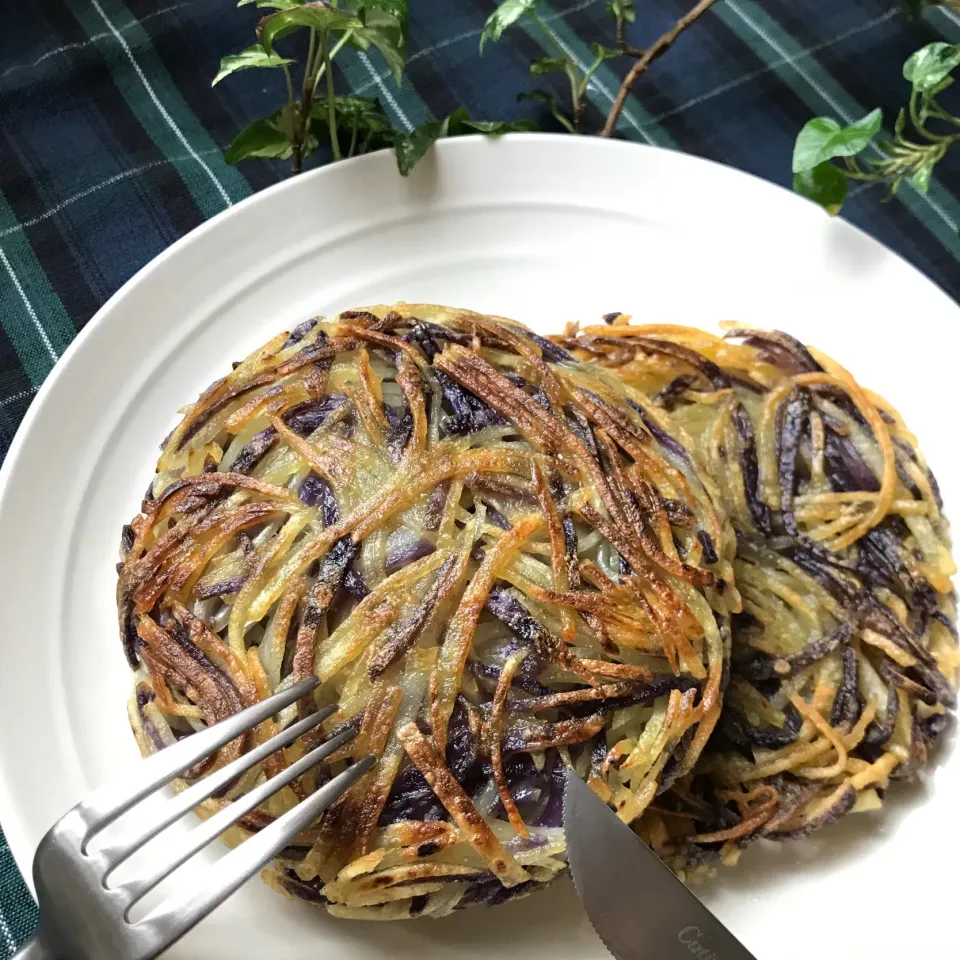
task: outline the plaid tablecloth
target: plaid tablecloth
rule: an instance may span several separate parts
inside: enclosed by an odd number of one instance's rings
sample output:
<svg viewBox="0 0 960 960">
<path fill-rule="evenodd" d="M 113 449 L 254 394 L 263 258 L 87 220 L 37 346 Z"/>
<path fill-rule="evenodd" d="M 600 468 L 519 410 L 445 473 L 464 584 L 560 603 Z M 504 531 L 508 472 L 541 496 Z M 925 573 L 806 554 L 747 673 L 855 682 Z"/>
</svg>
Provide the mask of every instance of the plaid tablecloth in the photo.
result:
<svg viewBox="0 0 960 960">
<path fill-rule="evenodd" d="M 249 45 L 258 12 L 249 6 L 237 11 L 230 0 L 38 0 L 6 3 L 0 31 L 0 453 L 2 457 L 33 396 L 75 334 L 122 283 L 169 244 L 210 216 L 286 175 L 285 163 L 253 160 L 234 170 L 223 162 L 222 151 L 240 127 L 279 105 L 276 75 L 250 70 L 210 89 L 220 57 Z M 880 104 L 891 121 L 907 93 L 900 66 L 912 50 L 936 38 L 960 43 L 960 15 L 941 9 L 928 10 L 925 23 L 908 23 L 895 0 L 721 0 L 638 85 L 621 117 L 620 130 L 628 139 L 688 151 L 788 185 L 793 138 L 807 118 L 825 113 L 850 122 Z M 536 35 L 515 28 L 477 57 L 478 34 L 494 0 L 413 0 L 407 80 L 398 91 L 377 54 L 346 54 L 336 62 L 345 89 L 378 96 L 395 123 L 408 128 L 464 104 L 477 119 L 537 115 L 535 105 L 518 106 L 515 95 L 530 88 L 529 61 L 544 52 Z M 927 196 L 904 188 L 893 202 L 882 203 L 882 187 L 867 185 L 854 190 L 844 215 L 913 262 L 955 297 L 959 296 L 960 155 L 942 162 Z M 606 0 L 552 0 L 542 11 L 574 56 L 586 61 L 591 40 L 611 42 Z M 34 927 L 36 909 L 0 835 L 0 958 L 7 958 Z M 692 4 L 692 0 L 640 0 L 632 37 L 638 46 L 655 38 Z M 618 61 L 599 70 L 589 90 L 589 125 L 598 128 L 619 86 Z"/>
</svg>

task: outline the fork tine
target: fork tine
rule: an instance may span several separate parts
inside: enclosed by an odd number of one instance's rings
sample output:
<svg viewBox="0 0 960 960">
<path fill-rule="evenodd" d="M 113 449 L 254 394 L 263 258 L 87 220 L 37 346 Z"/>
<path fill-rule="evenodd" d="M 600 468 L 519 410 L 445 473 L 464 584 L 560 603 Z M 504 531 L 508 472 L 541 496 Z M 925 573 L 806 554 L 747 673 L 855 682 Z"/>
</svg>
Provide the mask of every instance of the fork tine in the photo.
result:
<svg viewBox="0 0 960 960">
<path fill-rule="evenodd" d="M 319 684 L 317 677 L 310 677 L 284 691 L 246 708 L 238 713 L 155 754 L 129 776 L 96 791 L 86 800 L 77 805 L 73 812 L 80 817 L 86 829 L 82 842 L 84 848 L 93 835 L 107 826 L 141 800 L 229 742 L 309 693 Z"/>
<path fill-rule="evenodd" d="M 289 726 L 266 741 L 178 794 L 166 804 L 160 819 L 151 822 L 149 827 L 134 838 L 125 838 L 122 843 L 100 849 L 97 854 L 106 869 L 105 878 L 120 864 L 160 832 L 211 796 L 228 785 L 242 774 L 280 749 L 288 746 L 324 721 L 336 711 L 336 706 L 329 706 Z"/>
<path fill-rule="evenodd" d="M 148 932 L 168 946 L 187 932 L 279 853 L 287 843 L 310 824 L 354 783 L 375 765 L 376 757 L 368 756 L 355 763 L 266 828 L 247 840 L 213 865 L 196 885 L 172 897 L 134 926 Z"/>
<path fill-rule="evenodd" d="M 356 730 L 348 729 L 309 752 L 282 772 L 238 798 L 190 831 L 165 863 L 113 889 L 131 906 L 178 867 L 231 826 L 305 772 L 323 761 L 355 736 Z"/>
</svg>

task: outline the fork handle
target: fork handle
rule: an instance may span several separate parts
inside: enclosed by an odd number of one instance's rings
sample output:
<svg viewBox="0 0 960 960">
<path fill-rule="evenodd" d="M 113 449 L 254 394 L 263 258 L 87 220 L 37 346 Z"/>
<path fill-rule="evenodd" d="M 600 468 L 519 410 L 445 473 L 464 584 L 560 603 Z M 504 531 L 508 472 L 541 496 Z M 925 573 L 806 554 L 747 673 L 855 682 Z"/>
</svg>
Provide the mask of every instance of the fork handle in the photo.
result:
<svg viewBox="0 0 960 960">
<path fill-rule="evenodd" d="M 38 937 L 34 935 L 21 947 L 19 951 L 12 956 L 10 960 L 57 960 L 45 948 Z"/>
</svg>

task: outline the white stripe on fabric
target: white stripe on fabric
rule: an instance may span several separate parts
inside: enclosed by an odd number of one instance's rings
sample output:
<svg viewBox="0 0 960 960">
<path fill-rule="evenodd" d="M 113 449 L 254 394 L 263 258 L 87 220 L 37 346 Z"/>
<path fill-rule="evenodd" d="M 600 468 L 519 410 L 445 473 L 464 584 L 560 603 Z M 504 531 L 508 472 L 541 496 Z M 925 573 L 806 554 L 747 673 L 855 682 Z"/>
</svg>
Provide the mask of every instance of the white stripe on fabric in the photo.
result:
<svg viewBox="0 0 960 960">
<path fill-rule="evenodd" d="M 955 25 L 960 27 L 960 14 L 951 8 L 946 6 L 940 6 L 936 8 L 936 12 L 950 21 Z"/>
<path fill-rule="evenodd" d="M 8 236 L 22 231 L 60 213 L 64 208 L 93 194 L 104 188 L 152 169 L 176 162 L 188 161 L 192 157 L 187 154 L 169 159 L 158 160 L 137 166 L 113 175 L 96 184 L 82 190 L 70 196 L 44 212 L 18 224 L 0 231 L 0 240 Z M 217 148 L 197 152 L 199 156 L 218 154 L 227 148 Z"/>
<path fill-rule="evenodd" d="M 2 908 L 0 908 L 0 932 L 7 949 L 6 957 L 11 957 L 16 950 L 16 943 L 11 930 L 3 912 Z"/>
<path fill-rule="evenodd" d="M 731 10 L 772 49 L 782 58 L 781 65 L 790 65 L 807 83 L 835 112 L 845 123 L 850 124 L 856 119 L 848 114 L 843 108 L 827 91 L 823 89 L 809 73 L 796 63 L 796 57 L 789 54 L 757 23 L 739 8 L 733 0 L 728 0 L 727 7 Z"/>
<path fill-rule="evenodd" d="M 191 145 L 161 102 L 133 54 L 125 39 L 109 19 L 103 10 L 98 0 L 91 0 L 92 5 L 113 35 L 119 43 L 152 101 L 168 125 L 193 159 L 197 162 L 217 188 L 227 207 L 232 206 L 232 201 L 221 183 L 209 167 Z"/>
<path fill-rule="evenodd" d="M 680 105 L 652 118 L 651 123 L 657 123 L 682 113 L 686 110 L 714 98 L 762 76 L 780 67 L 792 62 L 804 59 L 845 40 L 868 31 L 900 14 L 900 8 L 894 7 L 883 14 L 873 18 L 830 39 L 811 46 L 795 56 L 792 61 L 785 59 L 779 59 L 768 65 L 743 75 L 736 79 L 724 83 L 710 91 L 692 98 Z"/>
<path fill-rule="evenodd" d="M 31 387 L 31 388 L 17 392 L 17 393 L 0 400 L 0 407 L 3 407 L 32 395 L 36 393 L 38 387 Z"/>
<path fill-rule="evenodd" d="M 378 87 L 384 98 L 400 120 L 409 133 L 413 130 L 414 126 L 409 119 L 385 84 L 384 78 L 377 74 L 375 67 L 365 52 L 361 51 L 357 54 L 372 78 L 372 83 Z"/>
<path fill-rule="evenodd" d="M 45 53 L 29 64 L 19 64 L 12 66 L 0 73 L 0 81 L 17 70 L 31 69 L 36 67 L 49 58 L 66 51 L 82 49 L 99 41 L 110 37 L 109 33 L 96 34 L 84 41 L 69 43 L 56 48 Z M 209 0 L 187 0 L 187 2 L 177 4 L 173 4 L 151 12 L 136 20 L 119 28 L 122 32 L 145 22 L 150 19 L 199 2 L 209 2 Z"/>
<path fill-rule="evenodd" d="M 52 345 L 46 332 L 40 322 L 37 314 L 12 266 L 4 250 L 0 247 L 0 260 L 3 264 L 32 322 L 49 354 L 55 363 L 58 359 L 58 355 Z"/>
<path fill-rule="evenodd" d="M 796 58 L 787 53 L 762 27 L 740 9 L 734 0 L 727 0 L 727 7 L 752 30 L 773 50 L 802 77 L 846 124 L 851 124 L 856 120 L 831 96 L 816 81 L 809 73 L 796 63 Z M 917 194 L 952 231 L 956 231 L 956 221 L 930 195 L 918 191 Z M 879 155 L 879 149 L 873 148 Z"/>
</svg>

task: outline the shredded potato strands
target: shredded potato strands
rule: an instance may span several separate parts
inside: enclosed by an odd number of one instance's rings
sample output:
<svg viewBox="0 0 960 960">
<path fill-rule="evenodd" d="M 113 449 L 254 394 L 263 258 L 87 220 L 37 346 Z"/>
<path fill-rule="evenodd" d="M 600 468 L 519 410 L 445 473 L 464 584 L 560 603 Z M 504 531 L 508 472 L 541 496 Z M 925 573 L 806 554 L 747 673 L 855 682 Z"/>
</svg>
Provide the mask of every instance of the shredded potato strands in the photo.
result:
<svg viewBox="0 0 960 960">
<path fill-rule="evenodd" d="M 231 843 L 262 828 L 357 757 L 373 753 L 378 764 L 271 864 L 265 875 L 272 887 L 346 917 L 394 919 L 502 902 L 550 883 L 565 868 L 561 802 L 565 767 L 571 765 L 628 822 L 638 822 L 672 782 L 688 793 L 691 773 L 720 715 L 721 684 L 730 656 L 730 620 L 742 609 L 732 564 L 737 546 L 727 510 L 749 525 L 750 511 L 727 490 L 712 447 L 699 443 L 718 413 L 730 420 L 730 398 L 676 424 L 664 409 L 645 410 L 646 395 L 510 321 L 439 307 L 400 304 L 311 321 L 270 341 L 204 392 L 166 441 L 141 512 L 124 532 L 117 601 L 124 650 L 136 677 L 128 714 L 142 752 L 151 753 L 313 673 L 323 682 L 316 692 L 186 774 L 181 786 L 227 763 L 293 720 L 331 702 L 339 709 L 315 734 L 270 758 L 202 810 L 208 815 L 292 763 L 314 744 L 348 727 L 358 731 L 352 743 L 241 821 Z M 866 729 L 840 730 L 826 707 L 807 710 L 805 682 L 791 681 L 770 713 L 803 703 L 795 770 L 809 770 L 833 790 L 840 766 L 861 792 L 887 778 L 877 764 L 850 768 Z M 792 505 L 796 523 L 830 533 L 831 545 L 882 527 L 884 515 L 913 499 L 900 476 L 931 495 L 923 462 L 912 460 L 861 500 L 822 501 L 805 489 Z M 897 725 L 881 666 L 891 644 L 921 662 L 925 641 L 898 641 L 877 620 L 851 651 L 874 667 L 874 711 L 895 731 L 886 749 L 909 763 L 912 733 Z M 776 595 L 764 588 L 769 564 L 753 561 L 759 572 L 746 580 L 751 605 L 800 636 L 788 598 L 802 595 L 808 621 L 833 625 L 839 601 L 817 598 L 782 570 Z M 824 422 L 867 437 L 855 413 L 877 422 L 873 401 L 833 368 L 796 389 L 825 392 Z M 770 823 L 780 796 L 772 786 L 722 779 L 745 824 Z M 947 572 L 932 500 L 923 511 L 901 506 L 927 570 Z M 891 443 L 864 454 L 878 470 L 905 461 L 897 442 L 907 434 L 883 418 Z M 895 660 L 908 711 L 916 666 Z M 829 686 L 843 678 L 805 666 L 803 676 Z M 774 440 L 758 432 L 756 446 L 765 464 Z M 676 842 L 676 819 L 667 822 L 666 842 Z"/>
<path fill-rule="evenodd" d="M 667 452 L 670 463 L 694 463 L 706 486 L 712 477 L 738 538 L 734 580 L 743 603 L 732 619 L 731 675 L 715 735 L 692 768 L 646 809 L 636 829 L 684 878 L 703 876 L 716 862 L 735 864 L 743 848 L 758 839 L 787 840 L 805 836 L 850 812 L 877 808 L 891 779 L 908 779 L 922 769 L 954 706 L 958 659 L 949 535 L 935 480 L 906 425 L 890 404 L 859 385 L 838 363 L 780 332 L 730 329 L 724 339 L 696 329 L 665 325 L 633 326 L 621 315 L 611 325 L 572 329 L 554 341 L 580 358 L 610 368 L 654 435 L 674 426 Z M 624 774 L 633 760 L 632 741 L 625 737 L 604 761 Z M 642 735 L 652 737 L 657 720 L 650 718 Z"/>
</svg>

